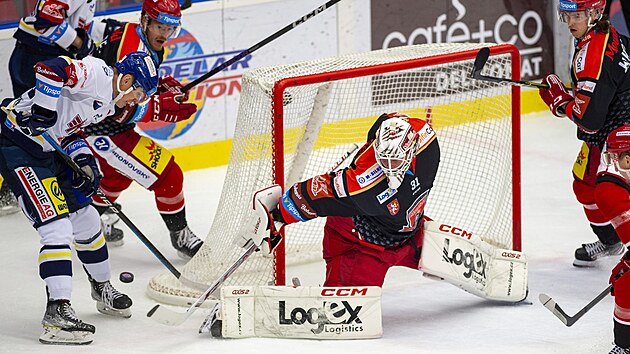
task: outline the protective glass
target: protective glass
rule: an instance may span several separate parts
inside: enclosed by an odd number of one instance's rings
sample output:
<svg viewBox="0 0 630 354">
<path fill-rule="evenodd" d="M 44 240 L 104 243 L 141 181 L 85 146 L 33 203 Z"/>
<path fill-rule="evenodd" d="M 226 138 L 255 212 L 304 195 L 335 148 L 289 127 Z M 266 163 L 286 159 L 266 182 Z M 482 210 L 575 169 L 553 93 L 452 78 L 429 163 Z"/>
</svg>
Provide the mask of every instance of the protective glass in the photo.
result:
<svg viewBox="0 0 630 354">
<path fill-rule="evenodd" d="M 155 20 L 149 18 L 148 26 L 148 30 L 153 31 L 151 32 L 156 32 L 168 39 L 177 37 L 179 34 L 181 26 L 165 24 Z"/>
<path fill-rule="evenodd" d="M 561 22 L 566 23 L 570 22 L 569 21 L 570 18 L 572 22 L 579 22 L 586 21 L 589 17 L 591 9 L 587 9 L 589 10 L 575 11 L 564 11 L 558 10 L 558 18 Z"/>
<path fill-rule="evenodd" d="M 610 166 L 614 164 L 612 163 L 618 162 L 619 158 L 619 155 L 616 153 L 611 152 L 607 151 L 604 151 L 602 154 L 602 158 L 604 162 L 607 166 Z"/>
</svg>

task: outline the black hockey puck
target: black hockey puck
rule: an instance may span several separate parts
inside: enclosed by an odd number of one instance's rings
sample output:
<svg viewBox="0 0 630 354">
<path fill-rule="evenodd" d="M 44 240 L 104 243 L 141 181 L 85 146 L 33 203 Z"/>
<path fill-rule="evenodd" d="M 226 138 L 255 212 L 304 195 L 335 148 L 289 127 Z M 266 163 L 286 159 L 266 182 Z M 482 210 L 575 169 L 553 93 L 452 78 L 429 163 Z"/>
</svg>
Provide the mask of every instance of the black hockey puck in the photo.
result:
<svg viewBox="0 0 630 354">
<path fill-rule="evenodd" d="M 124 283 L 129 283 L 133 281 L 134 279 L 134 275 L 130 272 L 121 272 L 119 276 L 119 280 Z"/>
</svg>

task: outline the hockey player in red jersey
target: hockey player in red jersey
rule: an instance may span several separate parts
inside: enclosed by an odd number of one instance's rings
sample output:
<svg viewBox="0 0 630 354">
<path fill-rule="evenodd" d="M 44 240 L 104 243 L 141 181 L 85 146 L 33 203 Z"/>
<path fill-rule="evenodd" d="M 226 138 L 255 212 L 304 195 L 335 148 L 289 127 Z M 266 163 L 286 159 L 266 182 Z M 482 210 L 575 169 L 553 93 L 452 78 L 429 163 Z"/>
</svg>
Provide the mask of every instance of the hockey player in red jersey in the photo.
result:
<svg viewBox="0 0 630 354">
<path fill-rule="evenodd" d="M 435 132 L 426 121 L 394 113 L 382 115 L 370 130 L 366 144 L 360 148 L 349 167 L 317 176 L 289 187 L 281 197 L 277 208 L 270 211 L 278 231 L 283 225 L 327 216 L 324 232 L 323 253 L 327 268 L 324 286 L 381 286 L 388 269 L 393 266 L 403 266 L 418 270 L 422 241 L 424 208 L 439 165 L 440 151 Z M 279 240 L 279 234 L 269 239 L 272 248 Z"/>
<path fill-rule="evenodd" d="M 595 242 L 584 244 L 575 251 L 574 266 L 594 266 L 597 259 L 606 256 L 620 255 L 624 248 L 617 235 L 609 217 L 602 213 L 600 203 L 595 200 L 597 186 L 596 177 L 601 157 L 601 152 L 608 134 L 615 129 L 630 122 L 630 111 L 627 104 L 630 100 L 630 59 L 627 51 L 630 45 L 630 39 L 619 34 L 603 13 L 606 0 L 560 0 L 558 11 L 560 20 L 566 22 L 575 40 L 575 48 L 571 69 L 573 93 L 568 92 L 556 74 L 549 74 L 542 81 L 549 85 L 549 89 L 540 89 L 540 96 L 550 108 L 551 112 L 558 117 L 566 117 L 577 125 L 577 136 L 583 143 L 573 168 L 574 183 L 573 189 L 578 201 L 582 204 L 587 218 L 592 229 L 599 239 Z"/>
<path fill-rule="evenodd" d="M 72 289 L 72 244 L 91 284 L 91 294 L 100 312 L 127 318 L 131 316 L 131 299 L 114 288 L 110 282 L 111 273 L 107 246 L 102 233 L 100 218 L 89 198 L 98 187 L 101 175 L 98 164 L 80 133 L 85 126 L 100 121 L 118 106 L 123 107 L 126 103 L 145 100 L 155 91 L 158 80 L 155 65 L 145 52 L 133 52 L 112 66 L 95 57 L 87 57 L 82 60 L 72 60 L 67 57 L 58 57 L 35 64 L 36 86 L 16 99 L 9 98 L 2 101 L 0 133 L 0 171 L 19 200 L 22 211 L 40 236 L 39 275 L 46 284 L 47 304 L 42 323 L 44 330 L 39 340 L 45 344 L 89 344 L 96 328 L 78 319 L 70 305 Z M 60 145 L 66 153 L 85 174 L 75 173 L 55 151 Z"/>
<path fill-rule="evenodd" d="M 610 282 L 613 286 L 613 294 L 615 298 L 614 321 L 614 328 L 615 348 L 609 353 L 616 354 L 630 354 L 630 125 L 625 125 L 614 130 L 607 139 L 605 151 L 603 155 L 606 165 L 597 175 L 598 185 L 596 191 L 596 200 L 602 212 L 610 220 L 621 240 L 625 245 L 625 252 L 618 264 L 612 271 Z"/>
<path fill-rule="evenodd" d="M 133 181 L 154 193 L 157 208 L 169 231 L 172 244 L 182 258 L 188 259 L 194 255 L 202 245 L 202 241 L 189 229 L 186 218 L 183 185 L 183 174 L 172 153 L 149 138 L 141 135 L 133 129 L 137 121 L 161 121 L 173 123 L 190 118 L 198 110 L 194 103 L 184 103 L 188 96 L 180 91 L 181 84 L 171 76 L 161 77 L 157 93 L 144 106 L 130 106 L 120 110 L 100 123 L 86 128 L 87 140 L 97 156 L 104 175 L 101 184 L 102 191 L 114 202 Z M 165 42 L 176 35 L 181 23 L 181 15 L 180 6 L 177 0 L 145 0 L 143 4 L 140 23 L 126 23 L 115 31 L 97 50 L 94 55 L 111 64 L 131 51 L 139 50 L 148 52 L 158 65 L 163 61 Z M 93 196 L 94 204 L 102 215 L 106 238 L 109 244 L 114 246 L 123 244 L 123 231 L 112 226 L 119 220 L 117 215 L 109 213 L 105 203 L 99 196 Z"/>
</svg>

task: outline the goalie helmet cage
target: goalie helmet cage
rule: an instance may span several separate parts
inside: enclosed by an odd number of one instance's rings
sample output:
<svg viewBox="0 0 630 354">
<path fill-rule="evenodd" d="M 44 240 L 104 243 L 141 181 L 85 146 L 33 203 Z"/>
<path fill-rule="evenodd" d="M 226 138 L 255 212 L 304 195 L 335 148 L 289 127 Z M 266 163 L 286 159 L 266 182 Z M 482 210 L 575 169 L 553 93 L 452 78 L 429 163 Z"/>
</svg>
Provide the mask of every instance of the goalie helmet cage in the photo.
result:
<svg viewBox="0 0 630 354">
<path fill-rule="evenodd" d="M 521 250 L 520 213 L 520 88 L 509 84 L 475 80 L 469 77 L 478 48 L 489 46 L 492 52 L 482 74 L 520 80 L 520 55 L 516 46 L 505 44 L 450 43 L 415 45 L 252 70 L 243 75 L 241 96 L 232 149 L 221 196 L 212 226 L 202 248 L 181 270 L 186 278 L 202 284 L 210 284 L 239 257 L 244 250 L 233 242 L 242 235 L 250 235 L 253 229 L 252 194 L 274 182 L 286 188 L 294 183 L 329 171 L 339 159 L 356 144 L 360 146 L 365 143 L 368 130 L 381 114 L 395 111 L 429 121 L 436 131 L 441 150 L 441 163 L 425 209 L 426 215 L 437 221 L 454 226 L 452 232 L 458 234 L 460 228 L 483 237 L 488 242 L 499 247 Z M 284 227 L 285 237 L 273 256 L 257 252 L 226 281 L 225 285 L 285 285 L 285 266 L 321 259 L 321 247 L 325 217 L 313 220 Z M 184 306 L 200 295 L 200 291 L 185 286 L 169 273 L 165 272 L 152 278 L 148 286 L 148 294 L 159 302 Z M 330 193 L 322 186 L 314 186 L 309 193 Z"/>
</svg>

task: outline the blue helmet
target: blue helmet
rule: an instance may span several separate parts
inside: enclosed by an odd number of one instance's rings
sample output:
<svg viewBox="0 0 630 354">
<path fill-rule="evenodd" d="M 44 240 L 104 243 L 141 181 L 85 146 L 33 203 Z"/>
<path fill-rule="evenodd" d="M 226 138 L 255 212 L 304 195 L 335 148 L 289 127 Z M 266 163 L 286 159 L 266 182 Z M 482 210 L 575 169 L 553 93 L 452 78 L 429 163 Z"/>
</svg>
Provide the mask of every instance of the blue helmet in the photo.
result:
<svg viewBox="0 0 630 354">
<path fill-rule="evenodd" d="M 114 64 L 120 75 L 131 74 L 134 76 L 134 88 L 141 87 L 147 96 L 153 95 L 156 91 L 158 83 L 158 71 L 154 62 L 148 53 L 140 51 L 136 51 L 127 54 L 119 61 Z"/>
</svg>

